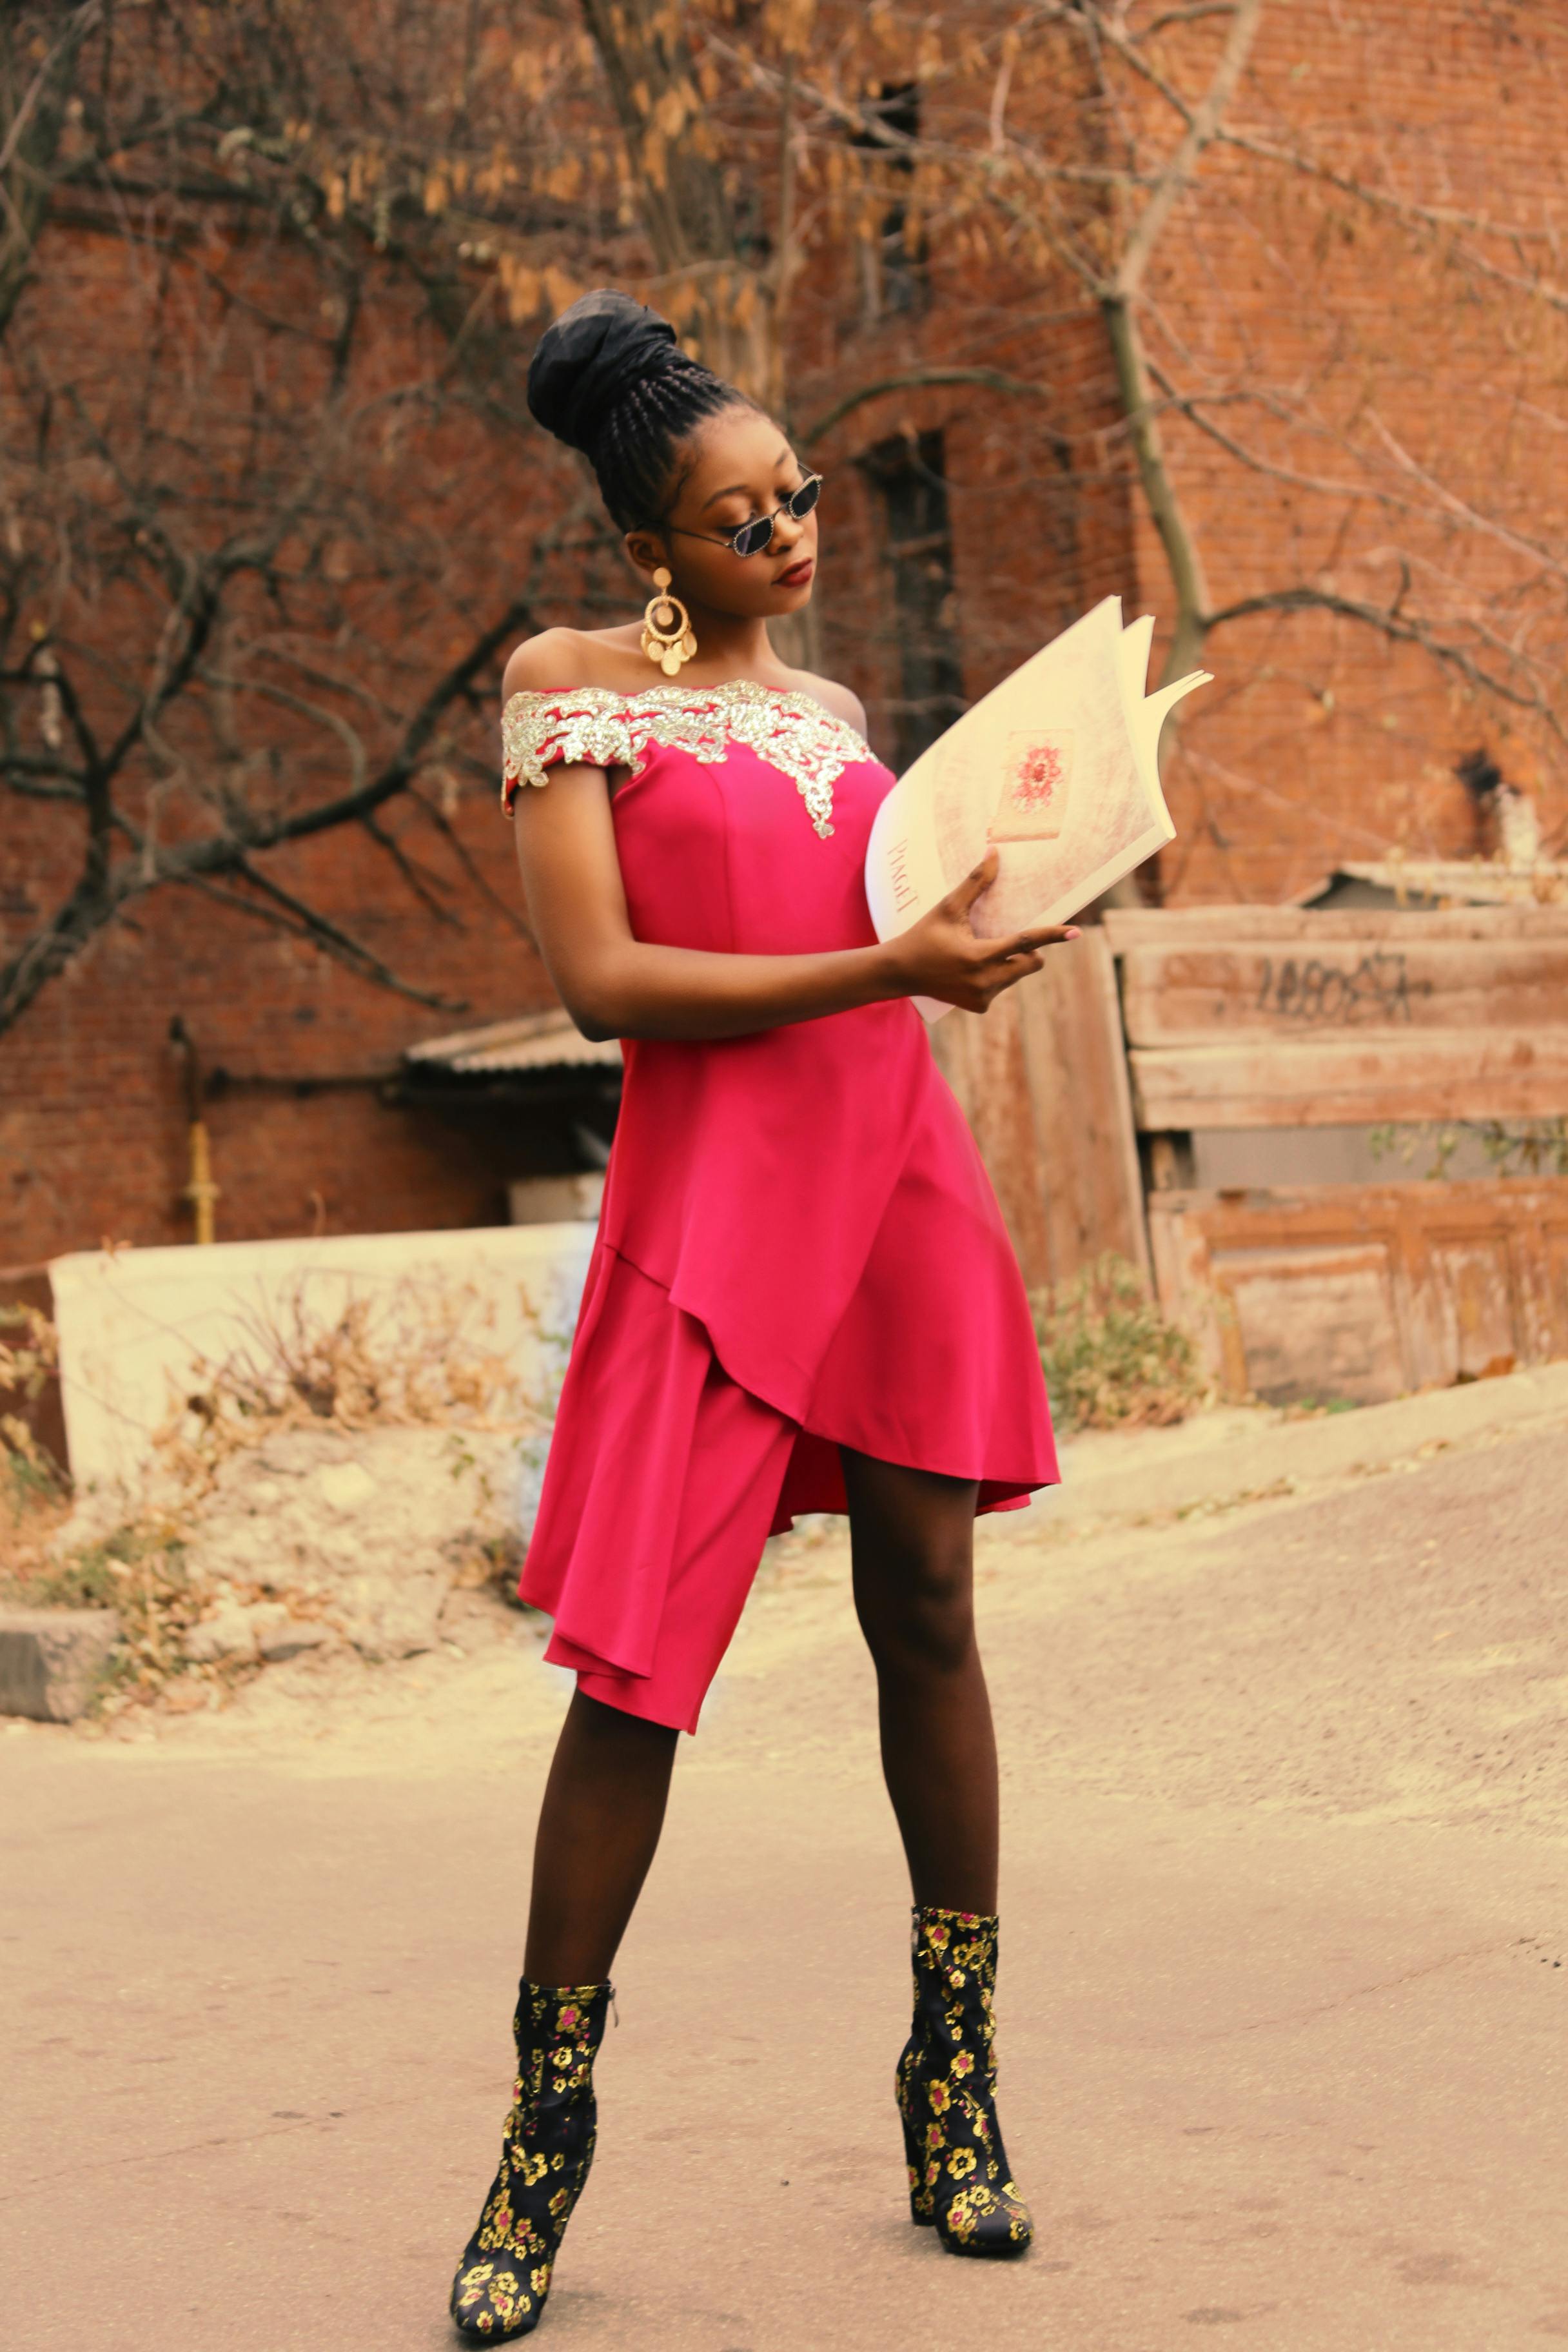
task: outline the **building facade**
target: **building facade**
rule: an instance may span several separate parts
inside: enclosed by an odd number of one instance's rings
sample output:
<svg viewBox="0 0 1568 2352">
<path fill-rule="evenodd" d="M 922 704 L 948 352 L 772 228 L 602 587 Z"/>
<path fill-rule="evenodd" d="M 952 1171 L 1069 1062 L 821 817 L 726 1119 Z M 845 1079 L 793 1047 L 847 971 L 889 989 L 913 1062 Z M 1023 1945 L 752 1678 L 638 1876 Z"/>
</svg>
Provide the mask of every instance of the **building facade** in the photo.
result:
<svg viewBox="0 0 1568 2352">
<path fill-rule="evenodd" d="M 1143 310 L 1168 470 L 1219 622 L 1203 649 L 1217 680 L 1168 759 L 1178 840 L 1148 884 L 1166 900 L 1287 898 L 1349 858 L 1467 857 L 1485 845 L 1458 761 L 1480 744 L 1536 806 L 1548 851 L 1566 813 L 1556 715 L 1539 689 L 1557 646 L 1567 308 L 1542 258 L 1563 197 L 1554 105 L 1568 38 L 1542 6 L 1433 6 L 1417 44 L 1398 0 L 1377 0 L 1343 21 L 1296 5 L 1268 11 L 1229 124 L 1150 263 Z M 221 625 L 134 791 L 118 855 L 158 823 L 195 825 L 231 790 L 270 808 L 300 773 L 396 758 L 424 682 L 464 660 L 510 600 L 530 627 L 628 617 L 636 604 L 575 463 L 521 418 L 517 379 L 552 300 L 604 276 L 646 282 L 637 222 L 561 237 L 572 268 L 551 281 L 549 223 L 531 228 L 542 266 L 490 379 L 461 398 L 410 283 L 377 259 L 356 293 L 351 358 L 321 279 L 230 217 L 173 253 L 154 296 L 144 258 L 89 206 L 61 205 L 40 236 L 36 279 L 9 329 L 29 352 L 6 397 L 37 427 L 40 376 L 70 380 L 107 441 L 191 499 L 271 496 L 290 436 L 318 436 L 323 489 Z M 130 896 L 0 1035 L 0 1264 L 21 1265 L 74 1247 L 189 1239 L 192 1108 L 208 1129 L 220 1238 L 502 1223 L 510 1182 L 574 1167 L 572 1120 L 539 1118 L 525 1099 L 458 1104 L 408 1081 L 404 1054 L 430 1037 L 547 1009 L 550 983 L 525 929 L 510 833 L 496 811 L 494 699 L 503 643 L 446 708 L 402 792 L 375 813 L 257 858 L 267 885 L 226 875 Z M 818 657 L 864 696 L 876 749 L 896 767 L 1072 616 L 1107 593 L 1175 622 L 1170 561 L 1141 487 L 1105 310 L 1062 263 L 1021 247 L 895 152 L 846 226 L 821 205 L 783 316 L 788 423 L 825 475 Z M 117 573 L 79 511 L 119 494 L 83 438 L 67 489 L 98 572 L 29 592 L 106 740 L 131 645 L 155 659 L 160 624 L 132 564 Z M 1001 112 L 994 55 L 973 74 L 894 68 L 864 89 L 868 116 L 935 149 L 975 116 L 1025 148 L 1057 119 L 1020 71 Z M 24 951 L 76 887 L 86 818 L 45 795 L 8 799 L 0 909 L 6 954 Z M 152 447 L 147 396 L 172 401 L 168 341 L 180 335 L 188 460 Z M 33 672 L 15 698 L 14 741 L 68 727 Z M 1135 173 L 1105 198 L 1103 264 L 1141 198 Z M 289 330 L 314 304 L 326 323 L 306 348 Z M 247 299 L 210 307 L 220 261 Z M 264 386 L 268 441 L 245 436 Z M 1152 117 L 1149 152 L 1173 143 Z"/>
</svg>

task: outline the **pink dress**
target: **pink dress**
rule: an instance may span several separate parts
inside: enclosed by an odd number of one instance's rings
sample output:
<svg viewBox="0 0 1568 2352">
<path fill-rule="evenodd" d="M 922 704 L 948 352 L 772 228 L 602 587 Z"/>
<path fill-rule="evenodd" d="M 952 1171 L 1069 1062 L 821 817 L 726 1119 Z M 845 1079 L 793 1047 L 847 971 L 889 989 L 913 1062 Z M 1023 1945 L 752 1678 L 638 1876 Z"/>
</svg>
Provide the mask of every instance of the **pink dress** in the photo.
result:
<svg viewBox="0 0 1568 2352">
<path fill-rule="evenodd" d="M 994 1193 L 965 1122 L 934 1063 L 921 1015 L 904 999 L 718 1042 L 626 1041 L 624 1096 L 601 1218 L 520 1594 L 555 1618 L 549 1656 L 574 1666 L 591 1696 L 689 1729 L 743 1603 L 763 1539 L 800 1513 L 846 1508 L 838 1447 L 977 1483 L 979 1511 L 1015 1506 L 1058 1475 L 1028 1302 Z M 893 779 L 854 730 L 810 697 L 738 680 L 714 689 L 660 686 L 628 698 L 602 688 L 514 696 L 503 714 L 505 802 L 559 761 L 631 770 L 611 806 L 632 929 L 639 940 L 725 952 L 782 955 L 874 944 L 862 877 L 870 823 Z"/>
</svg>

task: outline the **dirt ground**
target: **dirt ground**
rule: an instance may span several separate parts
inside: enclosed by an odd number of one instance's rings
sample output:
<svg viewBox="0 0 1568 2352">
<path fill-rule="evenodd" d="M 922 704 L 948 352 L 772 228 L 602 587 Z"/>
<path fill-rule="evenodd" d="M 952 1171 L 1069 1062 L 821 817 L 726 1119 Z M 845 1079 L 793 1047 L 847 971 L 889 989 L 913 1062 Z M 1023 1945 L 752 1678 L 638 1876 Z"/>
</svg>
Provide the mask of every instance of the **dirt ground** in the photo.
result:
<svg viewBox="0 0 1568 2352">
<path fill-rule="evenodd" d="M 848 1608 L 847 1545 L 832 1523 L 774 1546 L 697 1739 L 683 1753 L 667 1843 L 617 1970 L 620 2018 L 601 2063 L 601 2158 L 564 2252 L 542 2342 L 734 2352 L 956 2342 L 1161 2352 L 1213 2326 L 1268 2352 L 1495 2352 L 1568 2337 L 1568 1675 L 1560 1597 L 1568 1552 L 1568 1435 L 1498 1432 L 1311 1493 L 1140 1525 L 981 1528 L 981 1615 L 1005 1760 L 1002 2104 L 1014 2165 L 1037 2208 L 1037 2246 L 1017 2267 L 953 2263 L 903 2220 L 889 2075 L 904 2027 L 906 1896 L 876 1766 L 871 1679 Z M 566 1692 L 521 1616 L 394 1664 L 307 1657 L 268 1670 L 230 1706 L 94 1741 L 53 1726 L 0 1735 L 5 1798 L 4 1971 L 14 2126 L 3 2293 L 16 2343 L 116 2352 L 311 2352 L 351 2337 L 390 2352 L 443 2346 L 445 2283 L 494 2160 L 537 1789 Z"/>
</svg>

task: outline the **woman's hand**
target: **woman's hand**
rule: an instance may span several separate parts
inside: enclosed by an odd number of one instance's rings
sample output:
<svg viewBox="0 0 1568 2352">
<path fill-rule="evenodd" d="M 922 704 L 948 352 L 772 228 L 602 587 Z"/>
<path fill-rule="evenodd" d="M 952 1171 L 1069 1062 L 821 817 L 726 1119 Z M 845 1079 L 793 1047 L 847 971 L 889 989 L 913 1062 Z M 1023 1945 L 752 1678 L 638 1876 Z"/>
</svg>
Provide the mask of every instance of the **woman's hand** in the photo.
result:
<svg viewBox="0 0 1568 2352">
<path fill-rule="evenodd" d="M 994 878 L 999 862 L 996 848 L 992 845 L 978 866 L 935 907 L 907 931 L 884 944 L 907 994 L 925 996 L 971 1012 L 984 1013 L 997 995 L 1042 966 L 1041 949 L 1079 937 L 1078 926 L 1034 927 L 994 940 L 977 939 L 972 928 L 969 910 Z"/>
</svg>

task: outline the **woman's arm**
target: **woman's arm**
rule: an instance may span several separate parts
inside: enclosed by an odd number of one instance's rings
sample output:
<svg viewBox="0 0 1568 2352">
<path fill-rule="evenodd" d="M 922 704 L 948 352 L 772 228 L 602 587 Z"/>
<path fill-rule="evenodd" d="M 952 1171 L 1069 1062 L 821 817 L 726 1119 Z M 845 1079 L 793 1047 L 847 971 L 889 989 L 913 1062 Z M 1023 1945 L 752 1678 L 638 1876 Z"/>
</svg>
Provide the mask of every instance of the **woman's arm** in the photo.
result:
<svg viewBox="0 0 1568 2352">
<path fill-rule="evenodd" d="M 868 948 L 789 956 L 728 954 L 638 942 L 631 931 L 618 862 L 606 776 L 598 768 L 552 767 L 547 787 L 520 791 L 515 805 L 517 847 L 531 922 L 550 976 L 578 1029 L 589 1038 L 715 1039 L 735 1036 L 909 995 L 926 995 L 975 1012 L 984 1012 L 996 995 L 1041 966 L 1040 948 L 1078 935 L 1072 928 L 1038 927 L 999 940 L 979 940 L 969 927 L 968 909 L 995 874 L 995 850 L 938 907 L 900 938 Z"/>
</svg>

